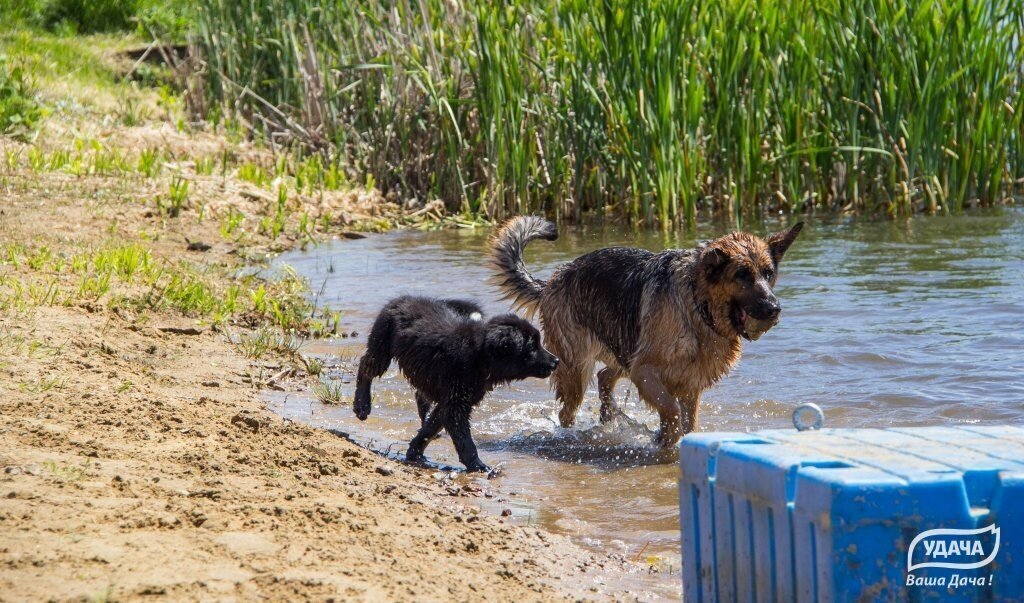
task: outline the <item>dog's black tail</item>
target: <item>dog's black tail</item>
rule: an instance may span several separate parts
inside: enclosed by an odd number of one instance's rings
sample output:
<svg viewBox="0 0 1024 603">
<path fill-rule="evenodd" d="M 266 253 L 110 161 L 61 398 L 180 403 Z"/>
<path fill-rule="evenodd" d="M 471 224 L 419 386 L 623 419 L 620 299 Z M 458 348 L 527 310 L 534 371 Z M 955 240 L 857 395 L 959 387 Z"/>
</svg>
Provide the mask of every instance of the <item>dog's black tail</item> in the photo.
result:
<svg viewBox="0 0 1024 603">
<path fill-rule="evenodd" d="M 501 226 L 491 241 L 491 264 L 496 273 L 494 282 L 502 291 L 504 298 L 513 300 L 514 304 L 531 314 L 536 311 L 544 286 L 545 282 L 532 276 L 527 270 L 523 260 L 523 255 L 526 244 L 535 239 L 554 240 L 559 236 L 555 224 L 540 217 L 532 216 L 520 216 L 510 220 Z"/>
</svg>

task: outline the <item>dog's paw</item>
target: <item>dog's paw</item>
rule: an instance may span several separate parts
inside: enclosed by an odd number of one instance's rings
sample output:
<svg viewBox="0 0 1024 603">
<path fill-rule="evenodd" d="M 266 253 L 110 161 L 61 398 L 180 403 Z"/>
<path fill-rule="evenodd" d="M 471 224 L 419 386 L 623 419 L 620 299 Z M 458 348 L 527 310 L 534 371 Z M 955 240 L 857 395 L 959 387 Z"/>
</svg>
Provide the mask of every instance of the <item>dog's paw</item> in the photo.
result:
<svg viewBox="0 0 1024 603">
<path fill-rule="evenodd" d="M 473 460 L 465 465 L 467 472 L 477 472 L 490 473 L 491 470 L 489 466 L 488 466 L 478 459 Z"/>
<path fill-rule="evenodd" d="M 675 430 L 667 431 L 661 428 L 654 437 L 654 445 L 662 449 L 670 449 L 676 446 L 681 438 L 681 434 Z"/>
<path fill-rule="evenodd" d="M 364 398 L 358 395 L 357 395 L 353 402 L 353 409 L 354 413 L 359 420 L 366 420 L 371 411 L 371 402 L 368 397 Z"/>
<path fill-rule="evenodd" d="M 627 418 L 627 415 L 617 405 L 611 404 L 613 405 L 602 405 L 600 408 L 599 420 L 601 424 L 606 424 L 622 418 Z"/>
</svg>

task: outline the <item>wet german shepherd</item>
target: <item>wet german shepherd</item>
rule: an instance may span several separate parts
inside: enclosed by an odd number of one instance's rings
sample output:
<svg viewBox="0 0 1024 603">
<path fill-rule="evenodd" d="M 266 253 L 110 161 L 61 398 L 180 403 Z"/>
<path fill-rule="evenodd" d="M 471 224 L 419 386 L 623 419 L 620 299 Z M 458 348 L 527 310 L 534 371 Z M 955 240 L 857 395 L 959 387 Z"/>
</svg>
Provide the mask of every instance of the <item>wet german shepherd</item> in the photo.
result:
<svg viewBox="0 0 1024 603">
<path fill-rule="evenodd" d="M 529 313 L 540 312 L 546 347 L 562 360 L 551 379 L 561 406 L 559 417 L 562 427 L 572 426 L 597 360 L 606 366 L 597 373 L 602 423 L 614 413 L 613 388 L 624 375 L 635 384 L 643 400 L 659 413 L 661 426 L 657 441 L 666 448 L 674 445 L 682 435 L 695 430 L 701 393 L 721 379 L 740 358 L 742 338 L 754 340 L 778 322 L 782 307 L 772 291 L 781 259 L 802 229 L 803 223 L 764 238 L 738 231 L 691 249 L 672 249 L 656 253 L 641 249 L 617 247 L 596 250 L 559 267 L 546 283 L 529 274 L 522 259 L 525 245 L 535 239 L 556 240 L 557 226 L 541 218 L 525 216 L 510 220 L 502 226 L 491 241 L 491 256 L 498 286 L 515 304 Z"/>
</svg>

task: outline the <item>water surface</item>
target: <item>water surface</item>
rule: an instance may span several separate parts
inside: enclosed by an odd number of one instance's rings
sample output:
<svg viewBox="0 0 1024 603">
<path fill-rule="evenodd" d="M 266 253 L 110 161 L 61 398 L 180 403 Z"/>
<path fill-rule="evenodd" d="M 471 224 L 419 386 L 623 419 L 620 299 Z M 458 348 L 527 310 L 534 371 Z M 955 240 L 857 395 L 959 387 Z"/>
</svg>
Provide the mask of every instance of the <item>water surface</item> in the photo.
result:
<svg viewBox="0 0 1024 603">
<path fill-rule="evenodd" d="M 742 360 L 729 376 L 705 394 L 700 417 L 700 430 L 751 430 L 791 427 L 790 411 L 801 402 L 816 402 L 825 409 L 827 426 L 844 427 L 1024 423 L 1024 212 L 1012 210 L 956 217 L 918 217 L 898 222 L 851 219 L 812 220 L 785 257 L 776 291 L 784 308 L 781 323 L 757 342 L 745 344 Z M 614 550 L 652 565 L 654 571 L 637 585 L 648 598 L 679 597 L 678 518 L 675 465 L 658 463 L 650 444 L 658 421 L 625 379 L 616 391 L 626 415 L 605 427 L 597 424 L 597 391 L 592 383 L 575 429 L 558 428 L 554 398 L 543 380 L 531 380 L 493 391 L 475 414 L 473 427 L 485 463 L 503 466 L 504 476 L 491 481 L 509 500 L 518 521 L 537 522 L 597 549 Z M 359 336 L 316 343 L 308 351 L 354 358 L 362 352 L 366 334 L 378 309 L 391 297 L 409 293 L 473 298 L 493 314 L 510 309 L 489 283 L 485 259 L 487 231 L 451 230 L 425 233 L 405 232 L 334 242 L 306 252 L 292 252 L 279 258 L 308 278 L 321 303 L 344 312 L 343 324 Z M 367 423 L 356 421 L 349 407 L 326 407 L 308 399 L 276 399 L 272 406 L 287 416 L 351 433 L 355 439 L 379 450 L 403 451 L 418 426 L 412 392 L 393 367 L 375 386 L 375 409 Z M 535 241 L 527 250 L 527 264 L 536 275 L 547 276 L 557 265 L 590 250 L 617 244 L 658 250 L 695 244 L 687 235 L 632 231 L 609 225 L 564 228 L 558 242 Z M 431 460 L 458 466 L 457 456 L 446 437 L 427 448 Z M 703 238 L 728 232 L 727 226 L 703 226 Z M 347 375 L 346 397 L 353 395 L 352 374 Z M 784 224 L 769 224 L 755 231 L 780 229 Z"/>
</svg>

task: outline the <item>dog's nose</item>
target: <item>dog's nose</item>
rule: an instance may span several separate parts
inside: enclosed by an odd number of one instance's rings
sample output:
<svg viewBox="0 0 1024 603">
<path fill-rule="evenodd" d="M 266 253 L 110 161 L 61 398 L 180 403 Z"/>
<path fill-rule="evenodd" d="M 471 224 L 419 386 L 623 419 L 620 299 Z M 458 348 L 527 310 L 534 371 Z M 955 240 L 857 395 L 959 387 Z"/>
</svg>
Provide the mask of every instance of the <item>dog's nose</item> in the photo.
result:
<svg viewBox="0 0 1024 603">
<path fill-rule="evenodd" d="M 553 356 L 552 355 L 552 359 L 551 363 L 552 369 L 555 369 L 559 365 L 560 361 L 559 357 Z"/>
<path fill-rule="evenodd" d="M 781 306 L 775 298 L 771 300 L 766 300 L 756 305 L 751 312 L 752 317 L 759 320 L 776 320 L 781 313 Z"/>
</svg>

